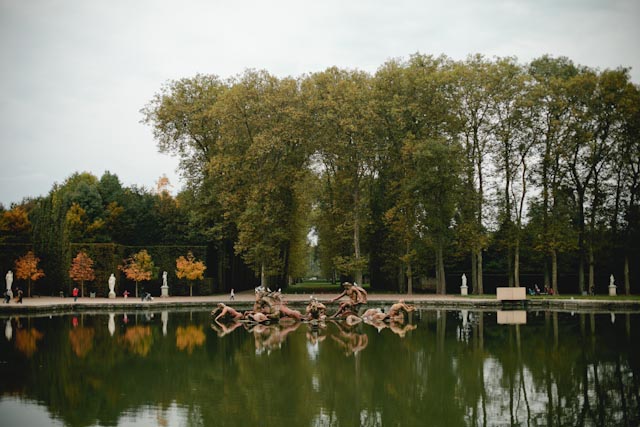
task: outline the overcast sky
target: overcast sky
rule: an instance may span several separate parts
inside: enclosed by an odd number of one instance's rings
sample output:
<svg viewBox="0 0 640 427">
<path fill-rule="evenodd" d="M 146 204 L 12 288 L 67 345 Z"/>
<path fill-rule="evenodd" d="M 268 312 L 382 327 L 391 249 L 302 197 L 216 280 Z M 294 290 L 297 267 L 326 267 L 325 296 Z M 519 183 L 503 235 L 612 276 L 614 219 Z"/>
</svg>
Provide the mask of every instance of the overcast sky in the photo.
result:
<svg viewBox="0 0 640 427">
<path fill-rule="evenodd" d="M 180 189 L 176 159 L 158 152 L 149 127 L 140 123 L 140 110 L 167 81 L 203 73 L 227 77 L 242 73 L 246 68 L 264 69 L 278 76 L 297 76 L 335 66 L 373 72 L 389 58 L 407 58 L 411 53 L 442 54 L 459 60 L 474 52 L 492 56 L 515 56 L 523 63 L 546 53 L 570 58 L 577 63 L 599 68 L 631 67 L 632 80 L 640 84 L 640 0 L 466 0 L 462 1 L 388 0 L 319 0 L 315 1 L 213 0 L 0 0 L 0 202 L 6 207 L 25 198 L 47 194 L 54 182 L 61 182 L 75 171 L 89 171 L 100 177 L 105 170 L 117 174 L 124 184 L 151 187 L 163 173 Z"/>
</svg>

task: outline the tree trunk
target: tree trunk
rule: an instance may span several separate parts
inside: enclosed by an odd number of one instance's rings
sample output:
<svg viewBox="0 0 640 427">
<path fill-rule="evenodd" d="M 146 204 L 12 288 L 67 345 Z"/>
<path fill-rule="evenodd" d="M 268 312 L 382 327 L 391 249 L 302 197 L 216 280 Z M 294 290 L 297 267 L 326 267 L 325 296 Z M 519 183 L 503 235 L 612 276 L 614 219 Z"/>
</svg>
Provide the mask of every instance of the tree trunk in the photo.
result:
<svg viewBox="0 0 640 427">
<path fill-rule="evenodd" d="M 513 256 L 511 245 L 510 247 L 510 243 L 508 247 L 507 266 L 508 286 L 513 288 L 514 284 L 514 280 L 513 263 Z"/>
<path fill-rule="evenodd" d="M 359 193 L 360 192 L 356 191 L 354 197 L 354 233 L 353 237 L 354 241 L 354 254 L 357 265 L 359 265 L 361 255 L 360 250 L 360 243 L 359 216 Z M 359 267 L 357 267 L 354 272 L 354 281 L 358 283 L 361 287 L 363 285 L 362 280 L 362 269 Z"/>
<path fill-rule="evenodd" d="M 552 284 L 552 288 L 554 292 L 554 296 L 558 294 L 557 279 L 557 252 L 554 248 L 552 251 L 552 278 L 551 276 Z"/>
<path fill-rule="evenodd" d="M 437 280 L 438 286 L 437 284 L 439 294 L 446 294 L 446 283 L 444 267 L 443 256 L 443 250 L 442 245 L 438 245 L 436 256 Z"/>
<path fill-rule="evenodd" d="M 440 294 L 440 272 L 438 260 L 438 252 L 436 248 L 435 253 L 435 262 L 434 267 L 435 271 L 436 287 L 436 294 Z"/>
<path fill-rule="evenodd" d="M 516 239 L 514 251 L 514 281 L 515 287 L 520 287 L 519 268 L 519 259 L 520 251 L 519 253 L 520 245 L 519 237 L 516 237 Z"/>
<path fill-rule="evenodd" d="M 629 263 L 629 259 L 628 254 L 625 253 L 624 262 L 624 277 L 625 295 L 630 295 L 630 284 Z"/>
<path fill-rule="evenodd" d="M 584 292 L 584 255 L 581 250 L 580 256 L 578 273 L 578 277 L 579 293 L 582 295 Z"/>
<path fill-rule="evenodd" d="M 471 254 L 471 279 L 472 293 L 477 294 L 478 294 L 477 279 L 477 260 L 476 251 L 472 249 Z"/>
<path fill-rule="evenodd" d="M 193 295 L 192 292 L 192 288 L 193 284 L 191 282 L 189 283 L 190 289 L 190 297 L 194 296 Z"/>
<path fill-rule="evenodd" d="M 590 291 L 595 289 L 594 267 L 594 260 L 593 247 L 591 243 L 589 245 L 588 251 L 589 251 L 588 255 L 589 255 L 588 261 L 589 265 L 589 278 L 588 276 L 589 289 Z"/>
<path fill-rule="evenodd" d="M 137 299 L 139 295 L 138 294 L 138 283 L 136 280 L 135 285 L 135 296 Z"/>
<path fill-rule="evenodd" d="M 267 282 L 265 265 L 264 262 L 261 265 L 261 273 L 260 282 L 262 287 L 265 288 L 267 287 Z"/>
<path fill-rule="evenodd" d="M 477 253 L 477 274 L 478 292 L 479 296 L 484 294 L 483 285 L 483 273 L 482 248 L 480 247 Z"/>
<path fill-rule="evenodd" d="M 544 282 L 544 286 L 547 287 L 551 286 L 551 280 L 549 274 L 549 269 L 548 260 L 546 256 L 544 259 L 544 276 L 543 280 Z"/>
<path fill-rule="evenodd" d="M 410 261 L 407 266 L 407 293 L 408 295 L 412 295 L 413 288 L 412 277 L 412 266 Z"/>
</svg>

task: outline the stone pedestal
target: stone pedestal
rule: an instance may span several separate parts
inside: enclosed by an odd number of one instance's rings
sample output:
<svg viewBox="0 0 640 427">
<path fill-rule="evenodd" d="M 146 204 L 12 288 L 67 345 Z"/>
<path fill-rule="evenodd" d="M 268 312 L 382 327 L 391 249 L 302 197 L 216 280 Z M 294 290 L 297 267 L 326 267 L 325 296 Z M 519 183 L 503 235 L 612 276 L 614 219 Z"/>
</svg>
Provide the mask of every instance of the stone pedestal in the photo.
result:
<svg viewBox="0 0 640 427">
<path fill-rule="evenodd" d="M 616 293 L 617 286 L 613 285 L 611 285 L 608 287 L 609 291 L 609 296 L 614 296 L 618 295 Z"/>
<path fill-rule="evenodd" d="M 464 285 L 460 287 L 461 295 L 468 295 L 468 286 Z"/>
<path fill-rule="evenodd" d="M 108 295 L 108 298 L 111 299 L 115 299 L 116 297 L 116 296 L 115 292 L 111 291 L 110 291 Z"/>
<path fill-rule="evenodd" d="M 170 287 L 162 285 L 164 286 L 161 286 L 161 297 L 169 297 L 169 288 Z"/>
</svg>

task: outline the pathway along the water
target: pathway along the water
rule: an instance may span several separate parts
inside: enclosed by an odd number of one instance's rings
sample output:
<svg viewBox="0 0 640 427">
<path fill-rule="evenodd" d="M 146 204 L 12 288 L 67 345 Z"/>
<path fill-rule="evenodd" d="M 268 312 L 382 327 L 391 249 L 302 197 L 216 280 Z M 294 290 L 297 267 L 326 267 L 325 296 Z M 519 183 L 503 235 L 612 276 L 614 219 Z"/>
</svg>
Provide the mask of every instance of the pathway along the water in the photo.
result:
<svg viewBox="0 0 640 427">
<path fill-rule="evenodd" d="M 156 297 L 151 301 L 142 302 L 140 298 L 131 297 L 127 298 L 119 297 L 114 299 L 104 298 L 80 298 L 76 301 L 71 297 L 42 297 L 24 298 L 21 305 L 13 300 L 8 304 L 0 304 L 0 314 L 17 314 L 51 312 L 98 311 L 120 309 L 138 309 L 142 310 L 172 308 L 191 308 L 212 309 L 219 302 L 234 306 L 246 306 L 254 303 L 255 297 L 251 290 L 236 294 L 232 301 L 228 294 L 189 297 L 185 296 Z M 401 300 L 419 307 L 477 309 L 485 309 L 518 308 L 497 300 L 495 295 L 471 296 L 420 294 L 382 294 L 370 293 L 368 297 L 369 305 L 385 305 Z M 609 312 L 640 312 L 640 297 L 632 299 L 625 299 L 613 297 L 592 298 L 568 297 L 561 298 L 555 297 L 527 297 L 525 308 L 530 310 L 549 309 L 567 311 L 579 311 L 583 310 Z M 313 294 L 285 294 L 284 299 L 293 305 L 306 304 Z M 339 294 L 314 294 L 318 299 L 326 303 Z M 329 304 L 337 306 L 338 302 Z"/>
</svg>

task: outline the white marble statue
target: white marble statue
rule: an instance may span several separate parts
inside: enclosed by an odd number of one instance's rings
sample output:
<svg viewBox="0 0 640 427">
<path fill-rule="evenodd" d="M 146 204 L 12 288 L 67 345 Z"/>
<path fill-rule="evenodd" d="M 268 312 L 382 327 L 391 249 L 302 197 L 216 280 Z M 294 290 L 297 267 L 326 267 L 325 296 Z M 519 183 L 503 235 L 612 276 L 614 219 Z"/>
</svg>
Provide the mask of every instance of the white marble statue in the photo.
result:
<svg viewBox="0 0 640 427">
<path fill-rule="evenodd" d="M 161 287 L 161 297 L 165 298 L 169 296 L 169 288 L 167 282 L 167 273 L 168 272 L 164 271 L 162 277 L 162 283 L 163 283 Z"/>
<path fill-rule="evenodd" d="M 613 275 L 614 274 L 610 275 L 610 285 L 608 286 L 615 286 L 615 279 Z"/>
<path fill-rule="evenodd" d="M 13 273 L 10 269 L 5 276 L 6 282 L 6 288 L 9 292 L 12 288 L 13 278 Z"/>
<path fill-rule="evenodd" d="M 116 297 L 115 290 L 114 292 L 116 280 L 114 274 L 111 274 L 108 280 L 109 292 L 109 298 L 114 298 Z"/>
<path fill-rule="evenodd" d="M 467 279 L 466 274 L 463 273 L 461 278 L 462 282 L 462 286 L 465 287 L 467 286 Z"/>
</svg>

